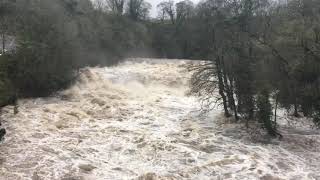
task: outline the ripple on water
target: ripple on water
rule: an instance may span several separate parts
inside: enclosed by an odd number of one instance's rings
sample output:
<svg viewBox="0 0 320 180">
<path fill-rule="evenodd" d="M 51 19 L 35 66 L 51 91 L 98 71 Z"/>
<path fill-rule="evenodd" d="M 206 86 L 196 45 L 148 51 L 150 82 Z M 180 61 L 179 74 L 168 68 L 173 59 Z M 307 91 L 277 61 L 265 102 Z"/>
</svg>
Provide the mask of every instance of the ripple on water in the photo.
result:
<svg viewBox="0 0 320 180">
<path fill-rule="evenodd" d="M 319 174 L 320 150 L 319 135 L 302 134 L 294 131 L 288 131 L 287 140 L 273 144 L 253 143 L 246 138 L 246 130 L 236 124 L 228 123 L 226 125 L 219 109 L 213 111 L 209 117 L 199 117 L 197 110 L 199 105 L 195 98 L 186 96 L 187 84 L 190 74 L 185 72 L 183 68 L 187 62 L 177 61 L 156 61 L 148 60 L 144 63 L 124 63 L 116 67 L 102 68 L 87 68 L 81 71 L 80 80 L 72 87 L 60 93 L 59 97 L 20 100 L 20 112 L 15 117 L 12 113 L 12 106 L 5 107 L 2 114 L 3 124 L 8 129 L 8 134 L 4 143 L 0 144 L 0 180 L 31 179 L 75 180 L 136 179 L 144 180 L 159 179 L 263 179 L 267 180 L 286 179 L 320 179 Z"/>
</svg>

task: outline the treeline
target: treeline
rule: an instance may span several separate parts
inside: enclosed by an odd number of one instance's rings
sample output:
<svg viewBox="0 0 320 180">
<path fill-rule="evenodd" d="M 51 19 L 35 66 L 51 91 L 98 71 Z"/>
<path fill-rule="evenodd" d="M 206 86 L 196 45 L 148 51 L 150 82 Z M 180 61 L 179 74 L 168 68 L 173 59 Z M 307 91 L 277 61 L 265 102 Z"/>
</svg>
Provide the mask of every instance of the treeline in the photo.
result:
<svg viewBox="0 0 320 180">
<path fill-rule="evenodd" d="M 1 46 L 2 52 L 0 59 L 0 105 L 2 106 L 12 102 L 18 97 L 23 97 L 46 96 L 68 86 L 74 80 L 77 75 L 77 69 L 86 66 L 111 65 L 116 63 L 128 55 L 132 54 L 139 55 L 139 53 L 147 52 L 149 41 L 148 30 L 145 25 L 145 21 L 150 7 L 144 1 L 138 0 L 131 0 L 126 9 L 120 10 L 110 9 L 106 6 L 111 6 L 113 1 L 102 1 L 105 3 L 93 3 L 89 0 L 1 0 L 0 5 L 0 30 L 2 42 Z M 7 51 L 6 43 L 12 36 L 16 47 Z M 126 16 L 122 16 L 125 11 Z"/>
<path fill-rule="evenodd" d="M 297 117 L 303 116 L 312 118 L 316 125 L 320 126 L 320 2 L 316 0 L 291 0 L 283 1 L 261 0 L 238 0 L 234 1 L 222 0 L 207 0 L 199 4 L 189 22 L 199 22 L 195 26 L 202 40 L 195 40 L 202 53 L 201 58 L 211 60 L 204 64 L 190 68 L 195 72 L 192 81 L 192 92 L 200 97 L 208 109 L 218 99 L 224 108 L 225 116 L 229 117 L 233 115 L 236 121 L 245 120 L 248 126 L 252 123 L 258 123 L 272 136 L 280 135 L 277 129 L 277 108 L 284 108 Z M 220 93 L 215 97 L 215 88 Z"/>
<path fill-rule="evenodd" d="M 201 44 L 206 40 L 206 35 L 201 33 L 202 29 L 199 27 L 203 26 L 203 22 L 199 21 L 199 9 L 200 5 L 196 6 L 192 1 L 186 0 L 180 1 L 176 3 L 171 0 L 165 0 L 157 5 L 158 15 L 157 19 L 152 22 L 150 29 L 152 38 L 152 42 L 151 46 L 154 51 L 156 57 L 167 58 L 194 59 L 198 59 L 204 57 L 204 51 Z"/>
</svg>

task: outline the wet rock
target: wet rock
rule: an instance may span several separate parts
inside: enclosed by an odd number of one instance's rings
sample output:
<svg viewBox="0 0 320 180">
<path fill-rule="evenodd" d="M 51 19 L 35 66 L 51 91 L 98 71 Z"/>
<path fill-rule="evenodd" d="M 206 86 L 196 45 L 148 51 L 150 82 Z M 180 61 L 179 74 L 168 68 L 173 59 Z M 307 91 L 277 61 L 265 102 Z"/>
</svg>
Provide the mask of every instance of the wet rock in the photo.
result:
<svg viewBox="0 0 320 180">
<path fill-rule="evenodd" d="M 92 170 L 96 169 L 96 167 L 92 165 L 88 164 L 80 164 L 78 167 L 82 170 L 87 172 L 91 172 Z"/>
<path fill-rule="evenodd" d="M 6 133 L 6 131 L 3 127 L 1 130 L 0 128 L 0 142 L 2 140 Z"/>
</svg>

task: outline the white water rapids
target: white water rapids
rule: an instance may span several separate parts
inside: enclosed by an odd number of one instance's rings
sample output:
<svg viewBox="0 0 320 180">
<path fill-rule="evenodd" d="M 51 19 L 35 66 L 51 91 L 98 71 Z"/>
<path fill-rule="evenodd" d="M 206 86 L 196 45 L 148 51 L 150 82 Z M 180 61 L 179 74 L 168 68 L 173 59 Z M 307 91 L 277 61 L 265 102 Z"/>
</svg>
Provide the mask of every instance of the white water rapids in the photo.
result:
<svg viewBox="0 0 320 180">
<path fill-rule="evenodd" d="M 242 125 L 226 123 L 219 108 L 205 117 L 198 116 L 199 103 L 196 98 L 187 96 L 189 72 L 183 71 L 187 61 L 150 60 L 142 59 L 136 62 L 126 62 L 114 67 L 82 69 L 79 81 L 72 87 L 60 93 L 56 97 L 19 100 L 19 111 L 18 115 L 13 115 L 11 106 L 3 108 L 2 123 L 7 130 L 7 134 L 4 142 L 0 143 L 0 180 L 7 180 L 41 180 L 106 180 L 139 179 L 143 180 L 162 179 L 262 179 L 266 180 L 289 179 L 295 180 L 308 179 L 320 179 L 320 135 L 307 127 L 293 129 L 284 123 L 281 127 L 284 138 L 271 144 L 264 144 L 250 141 Z"/>
</svg>

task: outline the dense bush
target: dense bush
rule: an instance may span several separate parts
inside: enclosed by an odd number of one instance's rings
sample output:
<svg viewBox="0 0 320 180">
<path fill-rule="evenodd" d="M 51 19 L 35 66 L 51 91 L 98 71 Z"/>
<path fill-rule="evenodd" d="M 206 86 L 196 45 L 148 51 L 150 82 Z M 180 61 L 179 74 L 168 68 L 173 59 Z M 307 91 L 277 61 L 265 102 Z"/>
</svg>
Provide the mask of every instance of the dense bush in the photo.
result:
<svg viewBox="0 0 320 180">
<path fill-rule="evenodd" d="M 8 104 L 9 104 L 13 103 L 15 96 L 15 89 L 8 75 L 8 65 L 10 64 L 8 61 L 8 57 L 3 55 L 1 56 L 0 57 L 0 107 L 2 107 Z"/>
<path fill-rule="evenodd" d="M 316 0 L 289 0 L 285 2 L 277 2 L 269 0 L 256 1 L 252 0 L 226 1 L 207 0 L 200 2 L 189 21 L 191 24 L 195 18 L 199 22 L 193 25 L 201 32 L 200 38 L 195 38 L 202 58 L 212 62 L 192 69 L 196 70 L 193 82 L 200 81 L 201 84 L 195 83 L 192 90 L 196 93 L 203 91 L 211 92 L 217 87 L 225 113 L 228 117 L 230 111 L 234 111 L 235 120 L 241 119 L 246 121 L 247 125 L 251 122 L 261 122 L 269 134 L 278 135 L 276 122 L 277 116 L 271 114 L 272 110 L 276 112 L 279 107 L 284 108 L 294 116 L 298 118 L 302 116 L 312 118 L 319 127 L 320 81 L 320 24 L 319 17 L 320 3 Z M 212 85 L 212 79 L 216 79 L 218 85 Z M 205 96 L 212 96 L 209 92 Z M 267 87 L 268 91 L 263 90 Z"/>
<path fill-rule="evenodd" d="M 38 4 L 40 10 L 35 10 L 31 7 L 27 7 L 20 13 L 25 16 L 19 19 L 18 29 L 16 35 L 17 49 L 9 57 L 10 61 L 9 76 L 21 96 L 45 96 L 59 89 L 67 86 L 74 76 L 73 67 L 76 61 L 74 52 L 76 47 L 75 42 L 75 35 L 72 31 L 72 23 L 64 21 L 67 17 L 60 11 L 60 7 L 53 3 L 43 2 Z"/>
<path fill-rule="evenodd" d="M 18 93 L 19 97 L 40 96 L 47 96 L 61 89 L 66 87 L 73 81 L 77 74 L 77 69 L 86 66 L 109 65 L 114 64 L 129 55 L 141 55 L 147 51 L 149 40 L 148 32 L 144 22 L 140 20 L 134 21 L 125 15 L 114 14 L 100 8 L 95 8 L 91 1 L 87 0 L 76 0 L 72 1 L 64 0 L 59 1 L 43 0 L 42 1 L 32 0 L 11 1 L 7 0 L 5 4 L 0 4 L 3 9 L 12 9 L 7 13 L 2 15 L 8 18 L 7 24 L 11 31 L 6 31 L 5 36 L 11 35 L 15 37 L 16 47 L 15 51 L 9 53 L 5 56 L 1 56 L 6 67 L 7 75 L 3 80 L 2 85 L 3 96 L 6 97 Z M 13 94 L 5 89 L 14 87 Z"/>
</svg>

